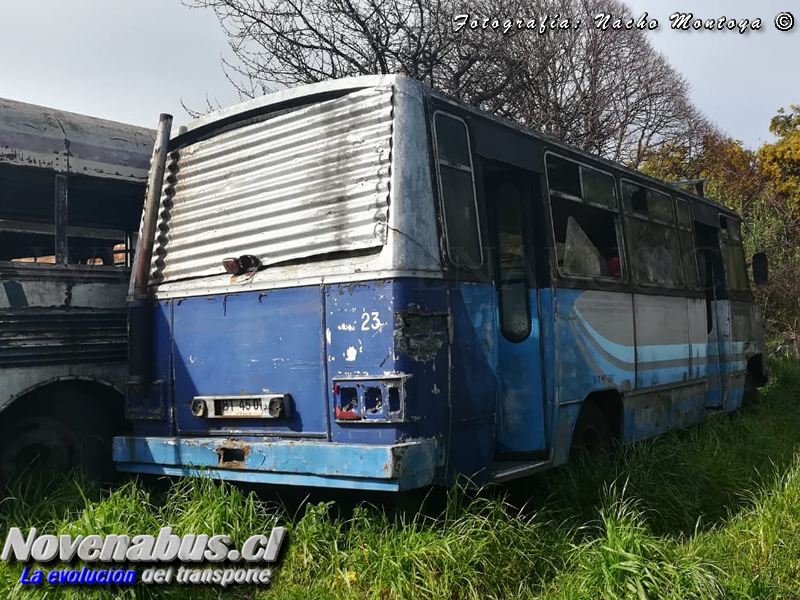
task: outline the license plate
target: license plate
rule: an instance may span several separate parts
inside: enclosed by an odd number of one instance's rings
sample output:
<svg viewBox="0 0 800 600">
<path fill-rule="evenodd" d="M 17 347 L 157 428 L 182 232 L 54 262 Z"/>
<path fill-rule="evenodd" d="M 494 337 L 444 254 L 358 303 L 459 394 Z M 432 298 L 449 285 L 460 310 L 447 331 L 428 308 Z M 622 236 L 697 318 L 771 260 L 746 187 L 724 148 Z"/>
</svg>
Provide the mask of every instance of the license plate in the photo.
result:
<svg viewBox="0 0 800 600">
<path fill-rule="evenodd" d="M 263 414 L 263 406 L 261 398 L 237 398 L 235 399 L 219 399 L 215 401 L 215 412 L 217 417 L 261 417 Z"/>
</svg>

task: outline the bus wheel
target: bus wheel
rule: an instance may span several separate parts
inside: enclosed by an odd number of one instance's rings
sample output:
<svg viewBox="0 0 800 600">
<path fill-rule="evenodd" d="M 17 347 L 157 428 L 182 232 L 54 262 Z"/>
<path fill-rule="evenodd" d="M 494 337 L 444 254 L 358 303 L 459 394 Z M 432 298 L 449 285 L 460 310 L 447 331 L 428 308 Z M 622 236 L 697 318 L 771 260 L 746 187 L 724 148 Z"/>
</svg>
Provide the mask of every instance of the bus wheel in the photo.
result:
<svg viewBox="0 0 800 600">
<path fill-rule="evenodd" d="M 612 432 L 604 413 L 595 403 L 589 402 L 583 405 L 573 431 L 571 450 L 572 455 L 580 454 L 595 455 L 610 451 L 612 444 Z"/>
<path fill-rule="evenodd" d="M 111 460 L 111 426 L 103 414 L 90 399 L 83 397 L 81 402 L 56 402 L 33 403 L 37 410 L 15 415 L 0 415 L 3 422 L 0 428 L 0 479 L 7 483 L 16 476 L 28 474 L 38 471 L 63 472 L 78 468 L 82 469 L 92 479 L 107 481 L 113 474 L 113 464 Z"/>
</svg>

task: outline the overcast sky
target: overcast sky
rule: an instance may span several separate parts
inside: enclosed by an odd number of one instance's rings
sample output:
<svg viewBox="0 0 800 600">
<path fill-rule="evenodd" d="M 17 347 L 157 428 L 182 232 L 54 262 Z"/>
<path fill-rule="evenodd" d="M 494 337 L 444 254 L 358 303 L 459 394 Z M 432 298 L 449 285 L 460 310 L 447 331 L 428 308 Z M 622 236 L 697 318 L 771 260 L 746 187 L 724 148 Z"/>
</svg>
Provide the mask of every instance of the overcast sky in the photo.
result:
<svg viewBox="0 0 800 600">
<path fill-rule="evenodd" d="M 227 106 L 239 100 L 221 71 L 220 58 L 230 54 L 218 22 L 212 12 L 187 9 L 177 0 L 0 0 L 0 39 L 4 48 L 0 64 L 0 96 L 154 128 L 160 112 L 173 113 L 178 125 L 189 120 L 180 102 L 203 109 L 206 97 Z M 698 107 L 729 134 L 753 148 L 773 139 L 767 128 L 778 108 L 800 103 L 800 22 L 788 34 L 776 30 L 774 20 L 777 13 L 793 10 L 800 19 L 800 9 L 795 0 L 709 0 L 673 3 L 662 0 L 626 0 L 637 17 L 645 12 L 659 21 L 659 28 L 648 33 L 654 45 L 692 85 L 692 98 Z M 675 31 L 670 28 L 669 14 L 693 9 L 698 18 L 762 19 L 762 30 L 741 34 L 729 31 Z"/>
</svg>

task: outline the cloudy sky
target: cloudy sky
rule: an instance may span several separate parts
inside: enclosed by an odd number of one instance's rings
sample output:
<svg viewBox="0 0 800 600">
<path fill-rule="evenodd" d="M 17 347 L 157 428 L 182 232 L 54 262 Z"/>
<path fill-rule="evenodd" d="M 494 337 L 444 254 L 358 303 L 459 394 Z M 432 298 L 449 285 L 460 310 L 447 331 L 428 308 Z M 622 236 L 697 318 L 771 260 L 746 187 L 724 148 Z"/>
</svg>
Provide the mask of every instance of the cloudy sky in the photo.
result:
<svg viewBox="0 0 800 600">
<path fill-rule="evenodd" d="M 173 113 L 178 124 L 190 120 L 180 104 L 203 108 L 207 97 L 225 106 L 237 102 L 237 96 L 221 72 L 220 58 L 229 53 L 224 36 L 213 13 L 185 8 L 178 0 L 0 0 L 0 39 L 4 48 L 0 62 L 0 96 L 154 128 L 159 112 Z M 769 121 L 779 107 L 800 104 L 800 21 L 788 34 L 775 30 L 774 19 L 778 13 L 792 10 L 800 20 L 800 9 L 795 0 L 709 0 L 673 3 L 662 0 L 626 0 L 637 17 L 645 13 L 659 21 L 659 28 L 648 33 L 653 43 L 690 82 L 694 103 L 729 134 L 753 148 L 773 139 L 768 130 Z M 678 10 L 692 11 L 700 18 L 762 19 L 762 30 L 741 34 L 729 31 L 675 31 L 670 28 L 669 15 Z"/>
</svg>

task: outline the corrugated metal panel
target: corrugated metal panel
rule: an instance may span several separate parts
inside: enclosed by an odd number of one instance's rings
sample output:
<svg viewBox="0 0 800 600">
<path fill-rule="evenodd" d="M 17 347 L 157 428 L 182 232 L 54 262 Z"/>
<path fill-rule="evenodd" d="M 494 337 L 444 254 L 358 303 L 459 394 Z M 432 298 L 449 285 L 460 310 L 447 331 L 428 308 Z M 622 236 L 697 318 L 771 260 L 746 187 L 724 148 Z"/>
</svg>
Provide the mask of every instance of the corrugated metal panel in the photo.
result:
<svg viewBox="0 0 800 600">
<path fill-rule="evenodd" d="M 0 367 L 15 367 L 54 364 L 65 364 L 123 362 L 127 359 L 127 323 L 125 310 L 87 310 L 73 309 L 69 310 L 40 308 L 21 310 L 7 310 L 0 313 Z"/>
<path fill-rule="evenodd" d="M 58 172 L 88 175 L 96 177 L 142 181 L 146 179 L 155 138 L 155 131 L 149 129 L 6 99 L 0 98 L 0 163 L 49 169 Z"/>
<path fill-rule="evenodd" d="M 167 165 L 174 175 L 167 175 L 154 255 L 153 280 L 157 282 L 224 273 L 222 258 L 254 254 L 266 265 L 333 252 L 372 248 L 385 244 L 388 218 L 392 126 L 392 87 L 363 90 L 226 132 L 179 150 L 178 160 Z"/>
</svg>

